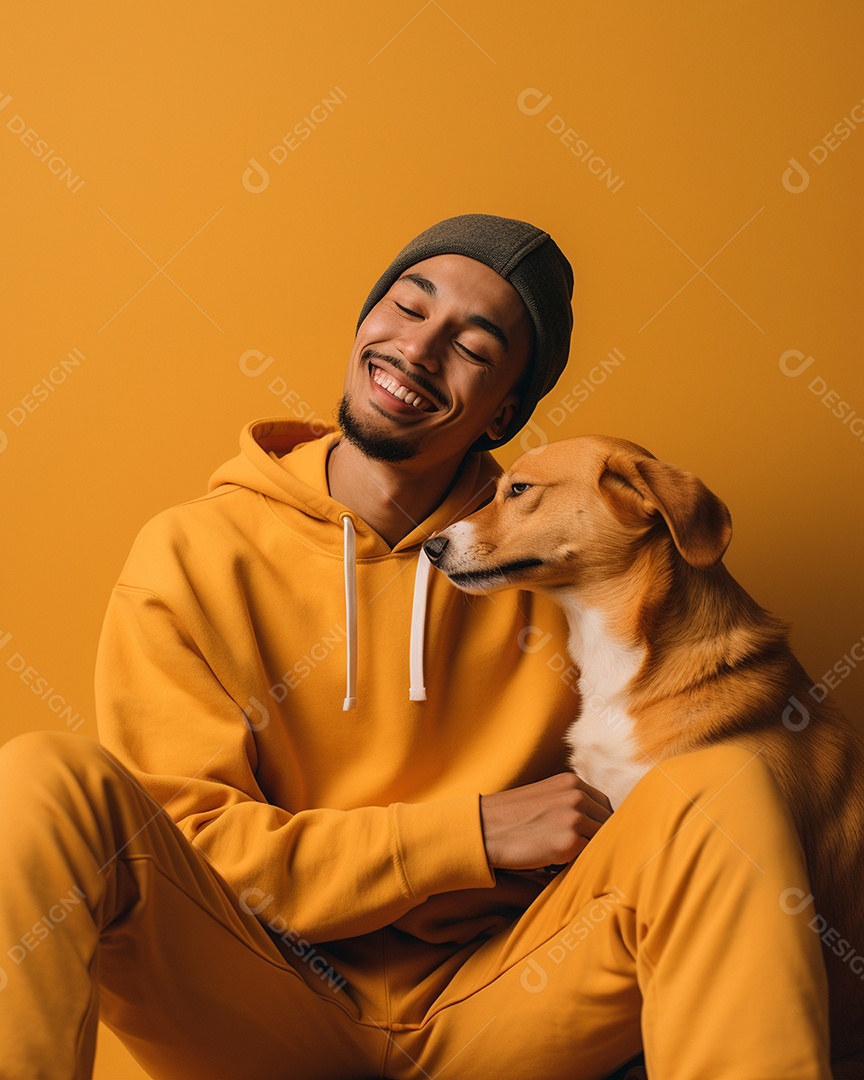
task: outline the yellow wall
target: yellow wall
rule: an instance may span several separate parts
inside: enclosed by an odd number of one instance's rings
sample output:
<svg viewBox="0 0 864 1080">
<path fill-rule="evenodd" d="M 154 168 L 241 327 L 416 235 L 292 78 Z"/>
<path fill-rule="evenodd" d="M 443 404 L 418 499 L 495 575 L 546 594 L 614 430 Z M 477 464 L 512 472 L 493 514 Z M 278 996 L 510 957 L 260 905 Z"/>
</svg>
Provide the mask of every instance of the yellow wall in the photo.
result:
<svg viewBox="0 0 864 1080">
<path fill-rule="evenodd" d="M 737 530 L 726 564 L 762 603 L 792 620 L 795 648 L 816 680 L 864 636 L 861 569 L 864 382 L 862 327 L 863 7 L 854 1 L 499 4 L 486 0 L 378 0 L 373 4 L 84 3 L 7 11 L 0 116 L 8 242 L 3 261 L 10 338 L 0 403 L 6 506 L 0 736 L 67 725 L 20 677 L 31 667 L 67 701 L 79 733 L 93 737 L 92 662 L 106 599 L 137 530 L 154 512 L 203 492 L 210 472 L 234 452 L 240 427 L 251 418 L 281 413 L 332 416 L 360 305 L 380 272 L 407 239 L 445 215 L 479 211 L 526 218 L 550 230 L 574 264 L 576 326 L 570 370 L 538 411 L 533 439 L 596 431 L 624 436 L 701 475 L 730 505 Z M 99 1075 L 110 1080 L 141 1075 L 112 1040 L 102 1039 Z M 856 667 L 839 685 L 837 699 L 863 725 L 864 670 Z M 263 375 L 247 375 L 249 349 L 274 359 Z M 823 397 L 856 414 L 835 417 Z M 506 464 L 521 450 L 513 443 L 500 453 Z"/>
</svg>

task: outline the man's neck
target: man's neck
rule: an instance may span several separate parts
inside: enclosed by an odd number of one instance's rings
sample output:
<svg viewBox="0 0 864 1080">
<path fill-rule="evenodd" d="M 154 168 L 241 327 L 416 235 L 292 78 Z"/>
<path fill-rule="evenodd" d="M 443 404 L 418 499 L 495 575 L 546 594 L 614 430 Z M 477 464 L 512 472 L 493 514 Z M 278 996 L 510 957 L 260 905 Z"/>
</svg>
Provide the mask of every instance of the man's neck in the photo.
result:
<svg viewBox="0 0 864 1080">
<path fill-rule="evenodd" d="M 454 459 L 423 469 L 413 460 L 397 463 L 373 460 L 367 457 L 343 437 L 332 447 L 327 460 L 327 477 L 331 497 L 355 512 L 384 539 L 391 549 L 439 506 L 452 486 L 464 458 Z"/>
</svg>

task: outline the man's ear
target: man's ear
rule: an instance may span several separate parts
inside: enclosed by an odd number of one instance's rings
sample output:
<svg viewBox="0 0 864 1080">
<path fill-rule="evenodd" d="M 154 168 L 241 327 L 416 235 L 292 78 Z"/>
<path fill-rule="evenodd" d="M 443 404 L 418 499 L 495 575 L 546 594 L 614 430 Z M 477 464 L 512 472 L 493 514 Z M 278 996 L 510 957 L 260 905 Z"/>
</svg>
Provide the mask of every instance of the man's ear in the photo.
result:
<svg viewBox="0 0 864 1080">
<path fill-rule="evenodd" d="M 513 419 L 519 404 L 519 397 L 512 392 L 502 402 L 496 415 L 484 433 L 491 439 L 497 441 L 502 438 Z"/>
</svg>

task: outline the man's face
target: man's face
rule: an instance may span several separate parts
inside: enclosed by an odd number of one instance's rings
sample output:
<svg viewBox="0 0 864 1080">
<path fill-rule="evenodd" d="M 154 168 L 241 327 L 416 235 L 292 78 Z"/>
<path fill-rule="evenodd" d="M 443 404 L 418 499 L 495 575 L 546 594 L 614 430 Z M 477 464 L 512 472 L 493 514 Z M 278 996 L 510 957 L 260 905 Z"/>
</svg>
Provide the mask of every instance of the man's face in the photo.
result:
<svg viewBox="0 0 864 1080">
<path fill-rule="evenodd" d="M 522 299 L 511 284 L 485 264 L 462 255 L 448 254 L 425 259 L 408 268 L 370 311 L 358 329 L 347 371 L 338 417 L 345 436 L 371 458 L 398 462 L 423 454 L 431 464 L 464 453 L 483 432 L 500 438 L 511 420 L 519 400 L 513 390 L 528 364 L 533 346 L 533 326 Z"/>
</svg>

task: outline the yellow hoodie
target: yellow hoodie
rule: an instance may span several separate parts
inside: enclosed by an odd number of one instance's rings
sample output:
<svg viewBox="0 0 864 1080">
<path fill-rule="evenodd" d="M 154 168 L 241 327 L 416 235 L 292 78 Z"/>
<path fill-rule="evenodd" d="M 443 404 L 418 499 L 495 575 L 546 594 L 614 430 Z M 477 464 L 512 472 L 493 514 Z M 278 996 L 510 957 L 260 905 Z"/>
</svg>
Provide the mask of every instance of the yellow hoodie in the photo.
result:
<svg viewBox="0 0 864 1080">
<path fill-rule="evenodd" d="M 488 867 L 482 834 L 478 796 L 544 778 L 567 768 L 563 735 L 579 705 L 572 671 L 566 666 L 566 617 L 550 599 L 514 590 L 483 597 L 462 594 L 420 553 L 423 540 L 486 501 L 501 470 L 489 453 L 470 454 L 443 504 L 392 549 L 362 519 L 329 496 L 325 459 L 339 432 L 316 436 L 302 424 L 276 419 L 253 422 L 241 432 L 241 453 L 215 472 L 206 495 L 160 513 L 141 529 L 109 602 L 96 660 L 97 715 L 100 739 L 137 777 L 225 879 L 262 916 L 280 915 L 296 935 L 314 943 L 359 936 L 391 923 L 423 940 L 465 942 L 496 931 L 526 908 L 542 887 L 532 880 Z"/>
</svg>

